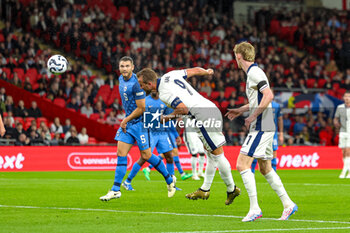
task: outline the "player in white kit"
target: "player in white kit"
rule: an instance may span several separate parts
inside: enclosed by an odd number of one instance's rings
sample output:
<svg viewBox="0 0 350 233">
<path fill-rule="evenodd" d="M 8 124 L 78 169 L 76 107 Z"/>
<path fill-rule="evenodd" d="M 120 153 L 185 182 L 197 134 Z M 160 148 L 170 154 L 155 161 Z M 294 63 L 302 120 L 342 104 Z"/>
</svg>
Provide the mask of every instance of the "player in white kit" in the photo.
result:
<svg viewBox="0 0 350 233">
<path fill-rule="evenodd" d="M 291 215 L 297 211 L 298 207 L 289 197 L 277 173 L 272 169 L 270 160 L 273 158 L 273 150 L 272 146 L 275 128 L 273 113 L 271 102 L 273 98 L 273 94 L 270 88 L 268 80 L 263 70 L 260 69 L 256 63 L 254 63 L 255 57 L 255 48 L 249 43 L 243 42 L 238 44 L 233 48 L 238 66 L 244 70 L 247 75 L 246 88 L 246 94 L 250 103 L 236 109 L 229 109 L 226 115 L 231 120 L 239 116 L 244 112 L 249 111 L 249 117 L 245 119 L 245 125 L 249 131 L 240 152 L 237 161 L 237 169 L 241 175 L 250 200 L 250 209 L 246 217 L 242 219 L 243 222 L 254 221 L 262 216 L 261 210 L 258 204 L 255 178 L 250 168 L 254 158 L 258 159 L 260 170 L 272 188 L 280 198 L 283 204 L 284 210 L 280 220 L 287 220 Z"/>
<path fill-rule="evenodd" d="M 344 162 L 343 168 L 339 177 L 340 178 L 350 178 L 350 91 L 348 91 L 344 94 L 343 98 L 344 100 L 344 104 L 338 105 L 336 111 L 334 118 L 334 123 L 335 127 L 339 128 L 340 126 L 339 137 L 339 146 L 342 150 L 343 156 L 343 164 Z M 347 176 L 346 175 L 347 172 L 349 172 Z"/>
<path fill-rule="evenodd" d="M 186 124 L 186 122 L 192 120 L 187 117 L 186 117 L 182 120 L 184 120 L 186 126 L 185 129 L 183 138 L 186 146 L 191 155 L 192 175 L 193 173 L 192 179 L 196 180 L 200 180 L 199 176 L 200 177 L 204 177 L 203 168 L 204 170 L 205 155 L 204 148 L 203 144 L 200 139 L 197 132 L 196 133 L 196 128 L 191 126 L 190 124 L 186 125 Z M 198 161 L 198 173 L 197 170 L 197 154 L 199 154 Z"/>
<path fill-rule="evenodd" d="M 203 185 L 196 191 L 185 196 L 191 200 L 204 199 L 208 199 L 210 194 L 210 189 L 217 167 L 223 180 L 227 187 L 227 198 L 224 204 L 228 205 L 232 203 L 235 198 L 240 194 L 240 189 L 236 187 L 232 176 L 230 164 L 224 155 L 223 146 L 226 142 L 222 130 L 222 116 L 220 111 L 215 104 L 202 96 L 185 80 L 189 77 L 211 75 L 215 72 L 211 69 L 206 70 L 202 68 L 197 67 L 188 69 L 171 71 L 167 73 L 158 79 L 157 75 L 152 69 L 146 68 L 140 71 L 137 75 L 141 88 L 148 93 L 156 89 L 159 93 L 159 98 L 166 104 L 174 109 L 173 115 L 161 116 L 161 122 L 166 122 L 179 116 L 187 115 L 196 125 L 198 134 L 203 144 L 207 154 L 207 165 Z"/>
</svg>

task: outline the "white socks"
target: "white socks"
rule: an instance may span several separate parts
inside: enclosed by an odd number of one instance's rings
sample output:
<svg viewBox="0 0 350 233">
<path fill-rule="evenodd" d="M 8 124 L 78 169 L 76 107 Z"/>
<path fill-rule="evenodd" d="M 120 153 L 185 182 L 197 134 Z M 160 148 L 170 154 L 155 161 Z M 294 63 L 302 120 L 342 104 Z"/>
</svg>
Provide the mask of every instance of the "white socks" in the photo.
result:
<svg viewBox="0 0 350 233">
<path fill-rule="evenodd" d="M 280 178 L 274 170 L 272 169 L 269 173 L 264 176 L 271 187 L 276 193 L 280 198 L 285 209 L 293 205 L 294 204 L 290 198 L 289 197 L 284 187 Z"/>
<path fill-rule="evenodd" d="M 202 156 L 200 155 L 198 159 L 199 165 L 198 172 L 199 174 L 203 174 L 204 164 L 205 160 L 205 156 L 204 155 Z"/>
<path fill-rule="evenodd" d="M 240 172 L 243 182 L 248 194 L 250 201 L 250 211 L 260 211 L 260 208 L 258 204 L 257 197 L 257 193 L 255 179 L 254 175 L 251 170 L 250 168 Z"/>
<path fill-rule="evenodd" d="M 206 190 L 205 191 L 210 189 L 213 179 L 215 175 L 217 163 L 213 157 L 214 156 L 209 153 L 207 153 L 207 164 L 205 172 L 204 181 L 201 187 L 202 190 Z"/>
<path fill-rule="evenodd" d="M 235 187 L 235 184 L 232 176 L 230 163 L 229 162 L 224 155 L 224 153 L 221 154 L 216 156 L 214 155 L 210 155 L 213 156 L 217 163 L 217 166 L 219 170 L 220 175 L 227 187 L 227 192 L 233 192 Z"/>
<path fill-rule="evenodd" d="M 348 170 L 349 172 L 350 168 L 350 157 L 344 157 L 343 162 L 344 163 L 342 172 L 341 173 L 345 175 Z"/>
<path fill-rule="evenodd" d="M 191 164 L 193 176 L 197 176 L 197 171 L 196 166 L 197 168 L 196 164 L 197 166 L 197 157 L 192 156 L 191 159 Z"/>
</svg>

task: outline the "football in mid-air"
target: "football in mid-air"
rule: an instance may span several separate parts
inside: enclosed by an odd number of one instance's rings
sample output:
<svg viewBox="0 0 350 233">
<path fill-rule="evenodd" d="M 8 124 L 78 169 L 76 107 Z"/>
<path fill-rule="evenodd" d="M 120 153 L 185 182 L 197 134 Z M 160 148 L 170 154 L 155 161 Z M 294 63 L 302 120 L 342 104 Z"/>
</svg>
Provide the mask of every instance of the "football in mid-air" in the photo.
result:
<svg viewBox="0 0 350 233">
<path fill-rule="evenodd" d="M 68 66 L 68 62 L 66 58 L 64 56 L 60 55 L 54 55 L 50 57 L 47 63 L 47 66 L 49 70 L 52 74 L 54 74 L 58 75 L 63 73 L 67 70 Z"/>
</svg>

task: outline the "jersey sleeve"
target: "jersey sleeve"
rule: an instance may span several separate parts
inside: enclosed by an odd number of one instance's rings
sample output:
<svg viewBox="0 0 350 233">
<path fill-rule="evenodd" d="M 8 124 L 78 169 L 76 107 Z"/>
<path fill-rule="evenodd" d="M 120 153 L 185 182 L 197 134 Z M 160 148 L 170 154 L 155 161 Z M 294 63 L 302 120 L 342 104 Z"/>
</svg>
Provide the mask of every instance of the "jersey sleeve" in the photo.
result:
<svg viewBox="0 0 350 233">
<path fill-rule="evenodd" d="M 133 95 L 135 96 L 135 100 L 144 99 L 145 99 L 145 93 L 141 88 L 138 82 L 135 82 L 134 86 L 133 84 Z"/>
<path fill-rule="evenodd" d="M 181 103 L 182 103 L 181 99 L 176 95 L 173 93 L 169 91 L 161 91 L 159 96 L 162 101 L 167 105 L 174 109 Z"/>
<path fill-rule="evenodd" d="M 260 92 L 261 92 L 265 89 L 269 87 L 269 83 L 267 77 L 263 71 L 259 69 L 258 70 L 254 70 L 254 72 L 250 72 L 249 74 L 250 78 L 249 80 L 250 84 L 250 87 L 256 87 L 256 89 Z"/>
<path fill-rule="evenodd" d="M 335 118 L 340 118 L 340 113 L 341 115 L 339 105 L 336 109 L 336 111 L 334 117 Z"/>
<path fill-rule="evenodd" d="M 181 78 L 187 79 L 187 73 L 186 69 L 182 69 L 184 70 L 177 70 L 171 71 L 168 73 L 163 76 L 165 76 L 169 75 L 174 76 L 174 75 L 178 77 L 183 77 Z"/>
</svg>

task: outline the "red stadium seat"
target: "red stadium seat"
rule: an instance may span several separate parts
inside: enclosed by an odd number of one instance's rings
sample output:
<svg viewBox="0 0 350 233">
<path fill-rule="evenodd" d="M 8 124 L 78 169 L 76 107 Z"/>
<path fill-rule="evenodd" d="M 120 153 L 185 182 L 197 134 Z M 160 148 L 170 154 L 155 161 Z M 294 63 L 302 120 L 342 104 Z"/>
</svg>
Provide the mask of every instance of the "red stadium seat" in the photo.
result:
<svg viewBox="0 0 350 233">
<path fill-rule="evenodd" d="M 315 86 L 316 80 L 314 79 L 308 79 L 306 82 L 306 86 L 309 88 L 314 88 Z"/>
<path fill-rule="evenodd" d="M 22 117 L 14 117 L 14 121 L 22 124 L 23 125 L 24 125 L 24 121 Z"/>
<path fill-rule="evenodd" d="M 216 91 L 212 91 L 211 95 L 210 96 L 211 99 L 214 100 L 218 98 L 220 94 L 220 92 Z"/>
<path fill-rule="evenodd" d="M 25 123 L 30 122 L 36 119 L 33 117 L 26 117 L 25 119 Z"/>
<path fill-rule="evenodd" d="M 47 118 L 43 117 L 38 117 L 37 120 L 37 125 L 40 126 L 41 122 L 43 122 L 47 125 L 45 126 L 49 126 L 48 123 L 49 123 Z"/>
<path fill-rule="evenodd" d="M 53 102 L 55 104 L 61 107 L 66 107 L 66 103 L 64 99 L 62 98 L 55 98 Z"/>
<path fill-rule="evenodd" d="M 96 144 L 97 142 L 96 138 L 92 137 L 89 137 L 88 142 L 88 144 Z"/>
<path fill-rule="evenodd" d="M 94 113 L 90 115 L 90 119 L 95 120 L 99 119 L 99 113 Z"/>
</svg>

